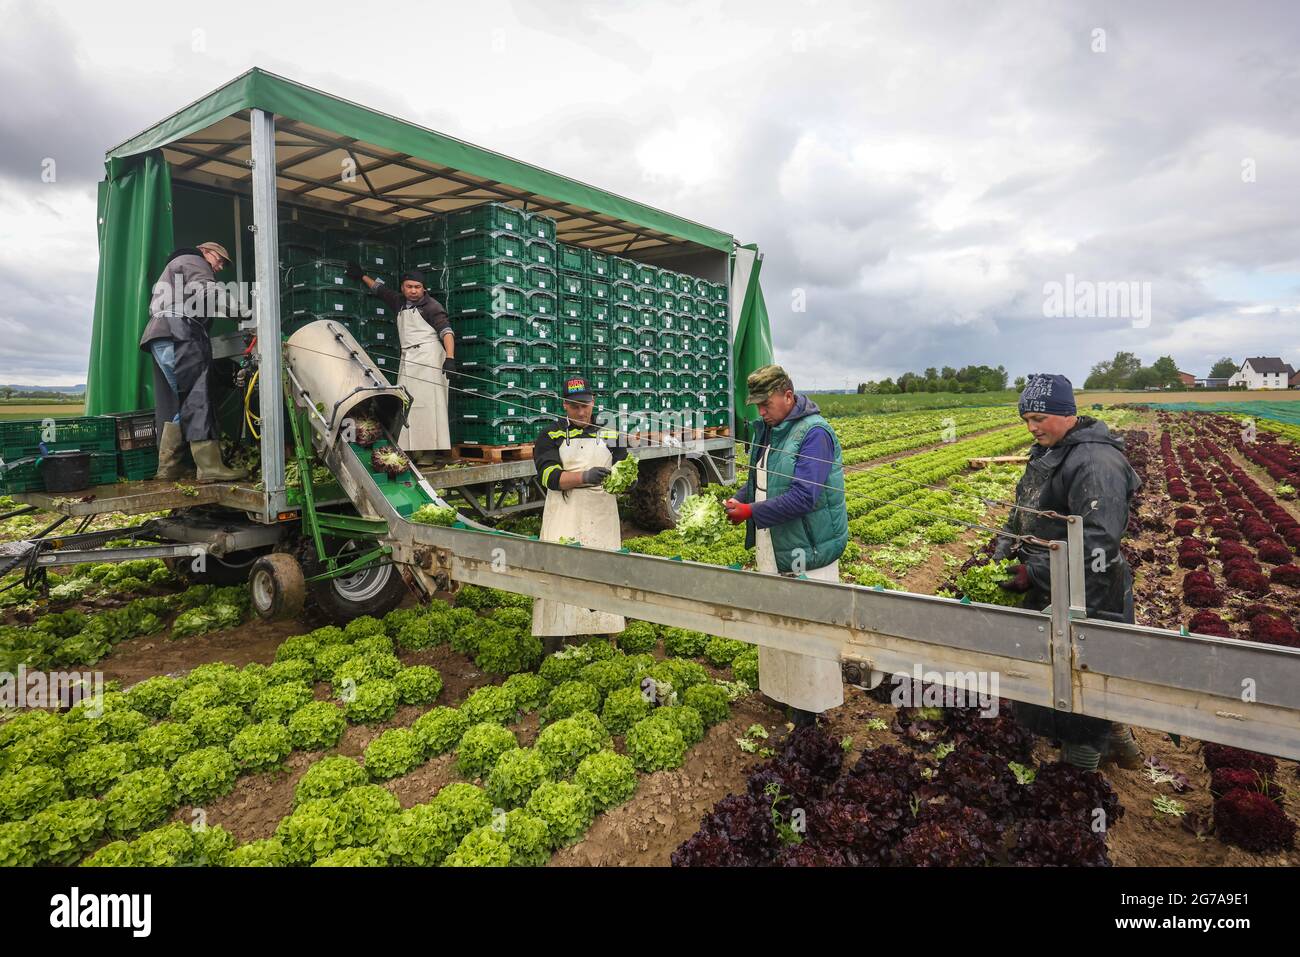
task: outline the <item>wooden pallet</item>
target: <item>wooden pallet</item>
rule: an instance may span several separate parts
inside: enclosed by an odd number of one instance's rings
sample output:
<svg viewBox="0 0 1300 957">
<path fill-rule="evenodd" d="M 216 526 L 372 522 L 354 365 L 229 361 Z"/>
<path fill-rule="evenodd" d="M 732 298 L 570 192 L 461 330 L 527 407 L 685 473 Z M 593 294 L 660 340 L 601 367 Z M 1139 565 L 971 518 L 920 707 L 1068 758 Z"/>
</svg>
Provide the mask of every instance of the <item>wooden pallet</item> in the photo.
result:
<svg viewBox="0 0 1300 957">
<path fill-rule="evenodd" d="M 968 462 L 969 468 L 979 469 L 991 464 L 1024 464 L 1029 461 L 1029 457 L 1022 455 L 1012 455 L 1010 456 L 1002 456 L 971 458 Z"/>
<path fill-rule="evenodd" d="M 485 463 L 500 463 L 532 460 L 533 456 L 533 444 L 487 446 L 461 443 L 452 446 L 452 454 L 459 459 Z"/>
</svg>

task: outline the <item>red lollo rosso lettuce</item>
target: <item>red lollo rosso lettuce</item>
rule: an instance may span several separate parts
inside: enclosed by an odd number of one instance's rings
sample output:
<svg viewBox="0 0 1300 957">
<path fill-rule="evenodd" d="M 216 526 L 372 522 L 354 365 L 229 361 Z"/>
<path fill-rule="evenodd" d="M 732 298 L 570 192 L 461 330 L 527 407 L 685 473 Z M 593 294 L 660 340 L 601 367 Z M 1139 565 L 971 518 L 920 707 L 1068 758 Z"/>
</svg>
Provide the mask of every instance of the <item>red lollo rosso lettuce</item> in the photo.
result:
<svg viewBox="0 0 1300 957">
<path fill-rule="evenodd" d="M 918 817 L 918 825 L 909 831 L 898 846 L 896 861 L 899 865 L 922 867 L 985 866 L 995 863 L 1001 844 L 1001 831 L 987 815 L 972 807 L 946 803 L 926 805 Z"/>
<path fill-rule="evenodd" d="M 952 800 L 964 806 L 976 808 L 996 819 L 1007 820 L 1012 817 L 1021 798 L 1023 789 L 1005 761 L 968 746 L 960 746 L 947 755 L 941 763 L 931 783 Z"/>
<path fill-rule="evenodd" d="M 1034 781 L 1026 787 L 1028 806 L 1035 817 L 1052 819 L 1056 818 L 1080 821 L 1091 827 L 1100 809 L 1106 827 L 1112 827 L 1124 813 L 1118 797 L 1103 776 L 1095 772 L 1081 770 L 1063 762 L 1058 761 L 1039 768 Z"/>
<path fill-rule="evenodd" d="M 1193 616 L 1188 626 L 1189 632 L 1203 635 L 1227 638 L 1231 637 L 1231 631 L 1227 623 L 1216 613 L 1203 610 Z"/>
<path fill-rule="evenodd" d="M 1214 821 L 1217 835 L 1225 842 L 1256 853 L 1293 849 L 1296 826 L 1276 804 L 1261 792 L 1238 789 L 1229 791 L 1214 802 Z"/>
<path fill-rule="evenodd" d="M 1009 853 L 1009 861 L 1018 866 L 1108 867 L 1110 863 L 1103 834 L 1092 831 L 1089 826 L 1070 817 L 1044 820 L 1029 820 L 1021 828 L 1015 845 Z"/>
<path fill-rule="evenodd" d="M 1235 789 L 1261 792 L 1265 794 L 1278 803 L 1282 803 L 1282 792 L 1274 786 L 1270 778 L 1253 769 L 1222 767 L 1212 771 L 1210 787 L 1211 794 L 1217 798 Z"/>
<path fill-rule="evenodd" d="M 1212 772 L 1221 768 L 1236 768 L 1256 771 L 1269 778 L 1276 774 L 1277 762 L 1273 757 L 1228 746 L 1205 742 L 1202 746 L 1202 755 L 1206 768 Z"/>
</svg>

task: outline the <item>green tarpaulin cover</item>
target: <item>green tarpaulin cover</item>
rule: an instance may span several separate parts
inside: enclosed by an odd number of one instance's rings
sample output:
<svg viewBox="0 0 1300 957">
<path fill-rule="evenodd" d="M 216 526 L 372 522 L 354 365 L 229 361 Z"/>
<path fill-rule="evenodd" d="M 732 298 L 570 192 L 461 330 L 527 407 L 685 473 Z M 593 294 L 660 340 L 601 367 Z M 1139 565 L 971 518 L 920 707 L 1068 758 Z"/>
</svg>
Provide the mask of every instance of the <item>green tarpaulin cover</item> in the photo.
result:
<svg viewBox="0 0 1300 957">
<path fill-rule="evenodd" d="M 746 405 L 746 379 L 751 371 L 772 363 L 773 357 L 769 319 L 760 283 L 762 257 L 758 254 L 756 245 L 752 244 L 741 247 L 754 253 L 742 307 L 737 318 L 733 343 L 734 399 L 737 421 L 737 437 L 748 438 L 749 423 L 758 418 L 757 406 Z"/>
</svg>

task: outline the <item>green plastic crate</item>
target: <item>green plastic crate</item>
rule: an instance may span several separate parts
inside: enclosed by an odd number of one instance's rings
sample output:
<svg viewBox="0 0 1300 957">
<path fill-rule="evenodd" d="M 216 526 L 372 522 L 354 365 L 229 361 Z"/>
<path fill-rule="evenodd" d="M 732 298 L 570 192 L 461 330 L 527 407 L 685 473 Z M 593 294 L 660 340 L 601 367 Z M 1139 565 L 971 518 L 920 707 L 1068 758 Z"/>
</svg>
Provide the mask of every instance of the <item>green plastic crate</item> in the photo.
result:
<svg viewBox="0 0 1300 957">
<path fill-rule="evenodd" d="M 610 265 L 611 278 L 615 281 L 622 281 L 635 284 L 637 280 L 637 263 L 632 260 L 616 256 L 611 258 Z"/>
<path fill-rule="evenodd" d="M 539 422 L 538 416 L 543 417 L 539 420 L 545 423 L 545 420 L 559 415 L 562 407 L 561 402 L 557 395 L 548 393 L 529 395 L 529 407 L 534 416 L 533 422 Z"/>
<path fill-rule="evenodd" d="M 526 213 L 525 226 L 526 233 L 532 239 L 538 239 L 550 244 L 554 244 L 556 239 L 556 221 L 550 216 L 540 212 Z"/>
<path fill-rule="evenodd" d="M 635 366 L 640 369 L 658 371 L 659 361 L 658 353 L 652 349 L 639 349 L 635 354 Z M 616 361 L 616 367 L 621 367 L 621 363 Z"/>
<path fill-rule="evenodd" d="M 476 316 L 500 315 L 507 313 L 522 315 L 529 311 L 528 295 L 518 287 L 500 285 L 490 287 L 473 287 L 453 289 L 449 292 L 447 310 L 452 318 Z"/>
<path fill-rule="evenodd" d="M 680 273 L 674 273 L 674 291 L 679 295 L 684 295 L 693 296 L 694 292 L 694 278 L 688 275 Z"/>
<path fill-rule="evenodd" d="M 589 298 L 610 301 L 612 296 L 612 288 L 610 283 L 602 279 L 594 278 L 589 278 L 585 280 L 584 289 L 584 294 Z"/>
<path fill-rule="evenodd" d="M 674 330 L 680 334 L 693 335 L 695 330 L 695 321 L 694 317 L 680 314 L 676 314 L 676 320 L 674 326 Z"/>
<path fill-rule="evenodd" d="M 648 328 L 640 328 L 637 332 L 635 346 L 639 349 L 654 349 L 658 347 L 659 334 L 656 330 Z"/>
<path fill-rule="evenodd" d="M 694 315 L 699 318 L 712 319 L 713 304 L 710 300 L 698 297 L 695 301 Z"/>
<path fill-rule="evenodd" d="M 695 354 L 697 351 L 697 341 L 696 337 L 685 331 L 677 332 L 677 343 L 676 350 L 680 353 L 686 353 Z"/>
<path fill-rule="evenodd" d="M 621 387 L 616 382 L 614 392 L 611 398 L 611 404 L 610 408 L 621 416 L 639 413 L 641 409 L 640 396 L 635 390 Z"/>
<path fill-rule="evenodd" d="M 493 394 L 459 394 L 455 401 L 457 418 L 461 421 L 489 421 L 505 417 L 522 417 L 532 414 L 530 397 L 525 392 L 508 390 Z"/>
<path fill-rule="evenodd" d="M 613 371 L 613 388 L 617 390 L 634 390 L 638 388 L 638 371 L 632 368 L 615 368 Z"/>
<path fill-rule="evenodd" d="M 583 320 L 564 317 L 558 321 L 559 339 L 561 343 L 581 343 L 585 340 L 587 325 Z"/>
<path fill-rule="evenodd" d="M 556 250 L 553 242 L 537 239 L 531 239 L 526 244 L 526 259 L 530 264 L 556 267 Z"/>
<path fill-rule="evenodd" d="M 553 341 L 529 343 L 526 350 L 526 358 L 528 366 L 545 366 L 549 367 L 556 366 L 559 360 L 559 344 Z"/>
<path fill-rule="evenodd" d="M 636 287 L 636 302 L 641 308 L 657 309 L 659 300 L 658 294 L 654 286 L 648 285 L 640 285 Z"/>
<path fill-rule="evenodd" d="M 682 401 L 680 396 L 674 391 L 661 391 L 659 397 L 659 410 L 663 412 L 671 412 L 680 411 L 682 407 Z"/>
<path fill-rule="evenodd" d="M 296 289 L 289 292 L 283 312 L 288 316 L 312 315 L 326 317 L 358 316 L 361 311 L 361 293 L 356 289 L 334 286 Z"/>
<path fill-rule="evenodd" d="M 589 386 L 595 393 L 607 393 L 611 387 L 612 381 L 612 372 L 606 367 L 591 366 L 584 369 L 584 374 L 588 381 Z"/>
<path fill-rule="evenodd" d="M 396 383 L 400 361 L 397 356 L 381 354 L 373 350 L 367 350 L 372 361 L 388 378 L 390 382 Z"/>
<path fill-rule="evenodd" d="M 637 325 L 643 329 L 652 329 L 657 330 L 660 326 L 660 322 L 659 313 L 652 309 L 639 309 L 637 312 Z"/>
<path fill-rule="evenodd" d="M 551 366 L 532 366 L 528 367 L 525 379 L 527 389 L 531 394 L 544 393 L 554 393 L 558 392 L 560 381 L 558 366 Z"/>
<path fill-rule="evenodd" d="M 567 374 L 582 370 L 586 363 L 586 345 L 581 343 L 561 343 L 559 350 L 559 358 L 558 365 L 561 372 Z"/>
<path fill-rule="evenodd" d="M 608 370 L 611 366 L 611 351 L 609 345 L 588 342 L 585 347 L 585 359 L 584 366 L 589 369 L 603 369 Z"/>
<path fill-rule="evenodd" d="M 400 349 L 400 341 L 395 322 L 390 319 L 368 318 L 352 324 L 353 335 L 368 351 L 372 346 L 381 348 L 388 347 L 396 354 Z"/>
<path fill-rule="evenodd" d="M 418 269 L 423 271 L 440 270 L 447 265 L 448 250 L 447 244 L 439 240 L 429 243 L 404 247 L 402 257 L 404 269 Z"/>
<path fill-rule="evenodd" d="M 606 323 L 595 320 L 590 320 L 586 323 L 585 336 L 585 341 L 589 344 L 603 347 L 607 350 L 613 344 L 611 327 Z"/>
<path fill-rule="evenodd" d="M 720 320 L 716 318 L 710 322 L 710 332 L 711 336 L 725 341 L 729 339 L 730 333 L 730 326 L 728 318 L 726 317 Z"/>
<path fill-rule="evenodd" d="M 527 294 L 526 300 L 528 312 L 534 315 L 553 318 L 558 316 L 558 297 L 554 292 L 550 292 L 538 290 Z"/>
<path fill-rule="evenodd" d="M 490 420 L 457 420 L 454 431 L 458 434 L 457 441 L 462 444 L 491 446 L 520 444 L 533 441 L 537 436 L 537 430 L 533 428 L 532 417 L 501 417 Z"/>
<path fill-rule="evenodd" d="M 657 278 L 657 287 L 661 292 L 672 293 L 676 292 L 677 277 L 678 275 L 675 271 L 664 268 L 660 268 Z"/>
<path fill-rule="evenodd" d="M 637 275 L 636 282 L 640 285 L 657 286 L 659 279 L 660 270 L 656 267 L 651 265 L 642 263 L 637 265 Z"/>
<path fill-rule="evenodd" d="M 559 313 L 561 320 L 570 319 L 586 320 L 587 316 L 586 300 L 580 296 L 560 296 Z"/>
<path fill-rule="evenodd" d="M 579 273 L 563 270 L 559 274 L 559 291 L 561 295 L 583 296 L 585 287 L 585 278 Z"/>
<path fill-rule="evenodd" d="M 115 420 L 105 416 L 63 418 L 47 417 L 41 419 L 0 421 L 0 459 L 10 462 L 39 454 L 41 444 L 45 443 L 49 451 L 77 450 L 91 452 L 115 452 L 117 447 L 117 429 Z"/>
<path fill-rule="evenodd" d="M 514 259 L 522 261 L 525 255 L 526 240 L 518 234 L 507 232 L 474 231 L 455 235 L 448 240 L 449 252 L 448 261 L 449 265 L 467 262 L 478 259 Z"/>
<path fill-rule="evenodd" d="M 679 328 L 679 323 L 677 314 L 666 311 L 659 311 L 655 313 L 655 328 L 661 331 L 670 332 L 677 332 Z"/>
<path fill-rule="evenodd" d="M 461 342 L 456 351 L 457 365 L 467 368 L 483 368 L 493 365 L 524 365 L 527 361 L 527 346 L 522 340 L 510 339 L 483 339 Z"/>
<path fill-rule="evenodd" d="M 382 319 L 390 322 L 395 319 L 396 313 L 386 305 L 382 299 L 363 291 L 358 298 L 356 314 L 360 319 Z"/>
<path fill-rule="evenodd" d="M 445 240 L 447 234 L 446 229 L 445 217 L 441 214 L 434 214 L 419 219 L 403 222 L 401 232 L 403 246 L 417 246 Z"/>
<path fill-rule="evenodd" d="M 529 342 L 543 342 L 556 343 L 558 334 L 558 322 L 554 317 L 542 316 L 532 316 L 527 320 L 526 333 Z"/>
<path fill-rule="evenodd" d="M 558 267 L 562 270 L 581 273 L 586 271 L 587 265 L 586 250 L 580 247 L 565 243 L 557 243 L 556 247 L 558 260 Z"/>
<path fill-rule="evenodd" d="M 617 369 L 635 369 L 638 364 L 638 353 L 632 349 L 623 347 L 615 347 L 610 354 L 610 363 L 612 368 Z"/>
<path fill-rule="evenodd" d="M 310 262 L 322 258 L 322 251 L 319 247 L 305 246 L 291 243 L 281 242 L 278 249 L 278 260 L 282 274 L 292 267 Z"/>
<path fill-rule="evenodd" d="M 612 323 L 616 324 L 635 325 L 637 322 L 637 310 L 632 305 L 619 303 L 615 302 L 612 308 L 611 317 Z"/>
<path fill-rule="evenodd" d="M 672 292 L 657 291 L 654 295 L 654 300 L 653 307 L 657 310 L 674 310 L 678 298 Z"/>
<path fill-rule="evenodd" d="M 523 341 L 529 337 L 529 321 L 522 316 L 505 314 L 505 315 L 467 316 L 457 319 L 455 326 L 455 336 L 460 342 L 467 343 L 483 340 L 512 339 Z"/>
<path fill-rule="evenodd" d="M 660 393 L 675 392 L 679 387 L 678 375 L 676 371 L 661 369 L 658 373 L 656 379 L 656 388 Z"/>
<path fill-rule="evenodd" d="M 613 299 L 616 304 L 624 304 L 636 308 L 638 304 L 637 287 L 632 283 L 624 281 L 617 281 L 613 283 L 612 294 Z"/>
<path fill-rule="evenodd" d="M 586 297 L 587 317 L 589 321 L 608 325 L 611 319 L 612 305 L 608 300 Z"/>
<path fill-rule="evenodd" d="M 291 244 L 319 249 L 323 249 L 324 237 L 324 230 L 293 220 L 279 220 L 277 224 L 277 234 L 278 242 L 282 244 Z"/>
<path fill-rule="evenodd" d="M 488 365 L 484 368 L 476 365 L 472 369 L 462 362 L 458 353 L 457 358 L 458 372 L 464 383 L 461 388 L 470 393 L 494 394 L 501 391 L 524 390 L 527 371 L 524 365 Z"/>
<path fill-rule="evenodd" d="M 44 481 L 39 461 L 30 461 L 0 473 L 0 493 L 7 494 L 38 491 L 44 491 Z M 114 451 L 91 452 L 89 484 L 87 488 L 115 483 L 118 476 L 118 453 Z M 5 461 L 14 462 L 21 456 L 6 456 Z M 48 451 L 60 451 L 51 447 Z M 83 447 L 75 446 L 85 452 Z M 20 458 L 30 458 L 25 455 Z"/>
<path fill-rule="evenodd" d="M 453 237 L 477 231 L 496 232 L 506 231 L 521 236 L 526 234 L 525 226 L 527 214 L 520 209 L 502 203 L 490 202 L 449 212 L 445 215 L 447 235 Z"/>
<path fill-rule="evenodd" d="M 726 359 L 730 353 L 729 345 L 725 339 L 713 337 L 707 340 L 708 346 L 707 355 L 714 360 Z"/>
<path fill-rule="evenodd" d="M 723 283 L 711 283 L 709 286 L 709 293 L 707 297 L 716 303 L 726 304 L 729 300 L 729 291 L 727 285 Z"/>
<path fill-rule="evenodd" d="M 729 306 L 727 302 L 723 301 L 713 301 L 710 306 L 710 313 L 709 317 L 711 321 L 719 321 L 726 322 L 729 317 Z"/>
<path fill-rule="evenodd" d="M 547 266 L 536 265 L 528 267 L 525 271 L 524 287 L 529 290 L 544 290 L 553 293 L 557 292 L 559 285 L 558 276 L 556 270 Z"/>
<path fill-rule="evenodd" d="M 635 374 L 635 388 L 640 391 L 654 391 L 657 387 L 657 371 L 652 368 L 647 369 L 638 367 L 634 370 Z"/>
<path fill-rule="evenodd" d="M 117 456 L 117 476 L 130 481 L 138 481 L 152 479 L 157 472 L 158 464 L 158 450 L 157 446 L 126 451 L 118 451 Z"/>
<path fill-rule="evenodd" d="M 635 326 L 624 324 L 616 324 L 611 327 L 611 338 L 612 344 L 635 349 L 638 345 L 638 335 Z"/>
<path fill-rule="evenodd" d="M 679 371 L 686 372 L 693 372 L 701 367 L 701 361 L 698 357 L 691 353 L 685 350 L 677 352 L 678 366 Z"/>
<path fill-rule="evenodd" d="M 497 285 L 505 285 L 520 288 L 526 288 L 526 267 L 522 261 L 509 259 L 502 260 L 481 260 L 463 264 L 452 265 L 448 272 L 448 286 L 451 290 L 468 287 L 489 287 Z"/>
<path fill-rule="evenodd" d="M 660 350 L 658 354 L 658 361 L 657 368 L 662 372 L 667 371 L 674 372 L 679 371 L 680 367 L 679 357 L 674 353 Z"/>
<path fill-rule="evenodd" d="M 590 276 L 607 280 L 611 279 L 611 258 L 606 254 L 591 250 L 587 251 L 586 271 Z"/>
<path fill-rule="evenodd" d="M 358 283 L 348 279 L 345 274 L 347 264 L 345 260 L 325 259 L 316 259 L 291 267 L 285 273 L 285 286 L 289 289 L 299 289 L 335 286 L 350 288 L 359 288 Z"/>
<path fill-rule="evenodd" d="M 397 273 L 400 245 L 367 237 L 330 232 L 326 234 L 325 253 L 328 258 L 356 262 L 368 274 L 372 275 L 376 272 L 385 273 Z"/>
<path fill-rule="evenodd" d="M 699 298 L 709 298 L 712 284 L 708 281 L 697 277 L 693 282 L 692 295 Z"/>
<path fill-rule="evenodd" d="M 679 372 L 677 378 L 677 388 L 682 391 L 686 392 L 695 390 L 697 387 L 697 376 L 692 372 Z"/>
<path fill-rule="evenodd" d="M 665 351 L 675 352 L 678 348 L 678 337 L 676 333 L 669 331 L 661 331 L 656 338 L 656 347 Z"/>
</svg>

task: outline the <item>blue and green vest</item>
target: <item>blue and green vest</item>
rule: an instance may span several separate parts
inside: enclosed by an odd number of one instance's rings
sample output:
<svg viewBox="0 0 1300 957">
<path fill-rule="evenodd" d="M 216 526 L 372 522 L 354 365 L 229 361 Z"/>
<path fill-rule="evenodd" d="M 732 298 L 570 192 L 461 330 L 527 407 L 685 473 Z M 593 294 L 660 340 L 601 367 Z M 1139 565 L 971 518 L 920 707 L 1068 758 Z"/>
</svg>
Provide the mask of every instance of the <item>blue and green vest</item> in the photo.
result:
<svg viewBox="0 0 1300 957">
<path fill-rule="evenodd" d="M 819 492 L 813 510 L 797 519 L 769 528 L 778 569 L 782 573 L 792 572 L 797 556 L 803 555 L 802 569 L 809 571 L 827 566 L 840 559 L 848 540 L 848 521 L 845 498 L 841 448 L 837 435 L 820 413 L 795 419 L 788 418 L 770 431 L 760 420 L 755 451 L 765 443 L 770 443 L 766 464 L 767 474 L 767 499 L 774 499 L 790 487 L 798 457 L 798 451 L 809 428 L 822 427 L 830 434 L 834 448 L 833 463 L 825 486 Z M 746 546 L 753 546 L 757 538 L 752 519 L 748 524 Z M 756 473 L 752 469 L 749 476 L 750 502 L 754 500 Z"/>
</svg>

